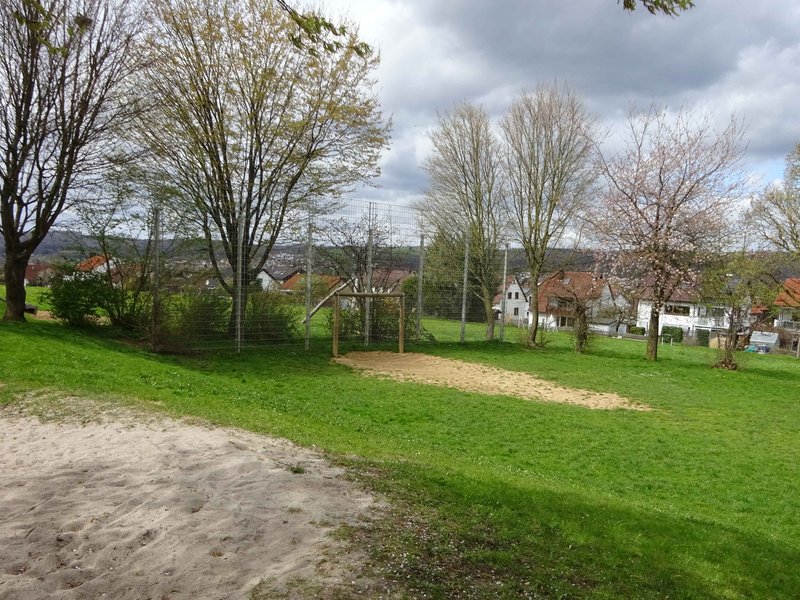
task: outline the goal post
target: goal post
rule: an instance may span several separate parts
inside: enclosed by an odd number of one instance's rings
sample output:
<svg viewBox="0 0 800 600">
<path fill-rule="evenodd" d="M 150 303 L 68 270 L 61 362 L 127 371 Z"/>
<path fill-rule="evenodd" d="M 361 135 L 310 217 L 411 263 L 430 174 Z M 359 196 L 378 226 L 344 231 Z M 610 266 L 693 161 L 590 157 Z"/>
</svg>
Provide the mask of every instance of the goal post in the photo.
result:
<svg viewBox="0 0 800 600">
<path fill-rule="evenodd" d="M 401 292 L 389 293 L 349 292 L 338 292 L 334 294 L 333 351 L 333 356 L 338 357 L 339 326 L 340 320 L 341 298 L 396 298 L 399 302 L 399 353 L 404 353 L 404 336 L 405 314 L 405 293 Z"/>
</svg>

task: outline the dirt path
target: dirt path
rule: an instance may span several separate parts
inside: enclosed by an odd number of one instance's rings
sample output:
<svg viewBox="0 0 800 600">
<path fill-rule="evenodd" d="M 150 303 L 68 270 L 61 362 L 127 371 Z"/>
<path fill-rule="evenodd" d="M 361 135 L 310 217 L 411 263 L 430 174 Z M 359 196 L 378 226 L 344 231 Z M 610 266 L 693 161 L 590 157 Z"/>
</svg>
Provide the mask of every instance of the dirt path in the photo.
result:
<svg viewBox="0 0 800 600">
<path fill-rule="evenodd" d="M 480 364 L 415 353 L 398 354 L 389 352 L 376 351 L 372 352 L 352 352 L 334 359 L 338 363 L 360 370 L 365 375 L 387 376 L 397 381 L 407 381 L 456 388 L 463 391 L 491 395 L 503 395 L 532 400 L 573 404 L 595 409 L 612 409 L 653 410 L 646 406 L 634 403 L 614 393 L 602 393 L 559 386 L 551 382 L 536 378 L 526 373 L 505 370 Z"/>
<path fill-rule="evenodd" d="M 244 599 L 263 577 L 271 583 L 265 589 L 283 589 L 292 582 L 314 579 L 325 589 L 349 588 L 344 595 L 368 592 L 366 579 L 355 581 L 354 568 L 341 553 L 342 544 L 327 535 L 334 529 L 363 519 L 375 500 L 341 478 L 342 472 L 312 452 L 280 440 L 232 429 L 187 424 L 158 418 L 142 423 L 117 411 L 112 421 L 97 423 L 41 423 L 36 417 L 13 415 L 3 408 L 0 423 L 0 593 L 2 599 L 193 599 Z"/>
</svg>

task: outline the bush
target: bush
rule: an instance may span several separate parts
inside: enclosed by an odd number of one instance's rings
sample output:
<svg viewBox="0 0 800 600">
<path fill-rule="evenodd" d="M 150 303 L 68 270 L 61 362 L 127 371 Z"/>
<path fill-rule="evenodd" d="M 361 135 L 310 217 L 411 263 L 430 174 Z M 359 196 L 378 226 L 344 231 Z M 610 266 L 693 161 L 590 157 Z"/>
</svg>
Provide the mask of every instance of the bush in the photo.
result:
<svg viewBox="0 0 800 600">
<path fill-rule="evenodd" d="M 708 347 L 709 343 L 709 339 L 710 333 L 708 330 L 697 330 L 696 337 L 697 337 L 698 345 Z"/>
<path fill-rule="evenodd" d="M 178 348 L 184 345 L 189 345 L 219 337 L 226 333 L 232 306 L 230 298 L 213 292 L 203 292 L 193 289 L 189 289 L 183 294 L 169 297 L 164 304 L 165 322 L 162 327 L 162 336 L 166 346 Z"/>
<path fill-rule="evenodd" d="M 669 326 L 663 326 L 661 336 L 672 336 L 672 341 L 676 343 L 681 343 L 683 340 L 683 330 L 681 327 Z"/>
<path fill-rule="evenodd" d="M 120 292 L 109 286 L 105 276 L 97 272 L 72 271 L 61 273 L 54 277 L 51 289 L 47 292 L 52 308 L 51 313 L 55 317 L 64 321 L 71 326 L 80 327 L 96 324 L 101 316 L 104 307 L 116 300 L 112 296 Z"/>
<path fill-rule="evenodd" d="M 643 327 L 633 326 L 629 328 L 629 333 L 632 335 L 645 335 L 647 330 Z"/>
<path fill-rule="evenodd" d="M 374 298 L 372 304 L 372 309 L 370 335 L 370 341 L 376 341 L 398 339 L 399 321 L 399 302 L 393 298 Z M 364 318 L 357 304 L 351 309 L 344 309 L 340 310 L 339 327 L 339 339 L 347 339 L 364 338 Z M 407 302 L 404 326 L 404 337 L 406 341 L 416 340 L 416 309 L 409 307 Z M 326 329 L 333 334 L 334 309 L 327 314 Z M 429 341 L 435 341 L 435 337 L 422 327 L 420 335 L 422 340 Z"/>
<path fill-rule="evenodd" d="M 289 339 L 297 336 L 299 329 L 300 314 L 295 303 L 289 295 L 276 292 L 251 292 L 248 296 L 243 329 L 243 336 L 245 340 L 255 341 Z"/>
</svg>

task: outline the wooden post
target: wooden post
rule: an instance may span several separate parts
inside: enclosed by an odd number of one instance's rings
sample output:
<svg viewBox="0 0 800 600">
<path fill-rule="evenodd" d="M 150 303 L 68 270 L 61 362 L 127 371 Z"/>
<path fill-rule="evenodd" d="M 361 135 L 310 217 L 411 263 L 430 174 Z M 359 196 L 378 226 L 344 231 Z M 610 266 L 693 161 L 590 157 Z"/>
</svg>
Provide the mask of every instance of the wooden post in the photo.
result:
<svg viewBox="0 0 800 600">
<path fill-rule="evenodd" d="M 400 296 L 399 326 L 399 352 L 401 355 L 404 351 L 404 325 L 405 301 L 405 295 Z"/>
<path fill-rule="evenodd" d="M 334 295 L 334 314 L 333 337 L 333 356 L 338 358 L 338 346 L 339 328 L 340 306 L 340 300 L 338 295 Z"/>
</svg>

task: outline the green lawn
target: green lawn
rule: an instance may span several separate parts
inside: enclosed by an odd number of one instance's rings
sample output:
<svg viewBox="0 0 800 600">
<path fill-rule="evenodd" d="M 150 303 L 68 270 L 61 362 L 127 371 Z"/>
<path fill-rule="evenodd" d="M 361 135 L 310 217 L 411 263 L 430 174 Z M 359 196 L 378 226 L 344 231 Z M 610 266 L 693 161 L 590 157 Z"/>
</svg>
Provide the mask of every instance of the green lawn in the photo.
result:
<svg viewBox="0 0 800 600">
<path fill-rule="evenodd" d="M 552 335 L 545 351 L 531 351 L 509 343 L 433 344 L 416 350 L 526 372 L 572 387 L 619 393 L 659 409 L 653 412 L 588 410 L 580 407 L 470 394 L 443 388 L 365 378 L 329 361 L 328 345 L 318 344 L 309 354 L 296 347 L 197 357 L 160 357 L 105 337 L 74 332 L 54 323 L 0 324 L 0 398 L 6 403 L 22 391 L 45 388 L 117 401 L 159 401 L 153 409 L 201 417 L 318 446 L 334 453 L 396 503 L 398 516 L 362 540 L 413 596 L 435 597 L 662 598 L 797 598 L 800 581 L 800 360 L 781 356 L 750 356 L 743 372 L 712 371 L 713 350 L 662 346 L 658 364 L 645 363 L 643 343 L 597 338 L 588 356 L 573 355 L 567 335 Z"/>
<path fill-rule="evenodd" d="M 26 302 L 37 305 L 40 310 L 51 310 L 51 306 L 49 300 L 46 295 L 48 288 L 28 286 L 30 287 L 26 287 Z M 6 299 L 6 286 L 0 283 L 0 298 Z"/>
</svg>

